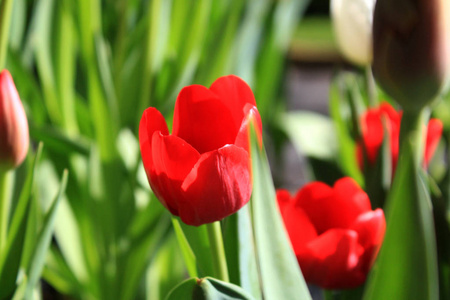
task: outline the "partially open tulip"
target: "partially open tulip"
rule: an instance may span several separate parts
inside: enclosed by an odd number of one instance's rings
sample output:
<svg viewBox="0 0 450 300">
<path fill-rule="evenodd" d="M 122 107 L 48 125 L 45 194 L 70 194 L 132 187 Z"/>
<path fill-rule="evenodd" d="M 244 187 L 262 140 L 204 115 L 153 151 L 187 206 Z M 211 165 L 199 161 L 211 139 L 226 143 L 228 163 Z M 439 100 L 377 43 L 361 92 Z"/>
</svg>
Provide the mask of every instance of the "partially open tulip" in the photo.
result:
<svg viewBox="0 0 450 300">
<path fill-rule="evenodd" d="M 0 169 L 7 170 L 16 167 L 22 163 L 26 156 L 29 146 L 29 139 L 28 124 L 25 112 L 12 78 L 10 74 L 7 70 L 3 70 L 0 74 Z"/>
<path fill-rule="evenodd" d="M 404 0 L 400 1 L 386 0 L 378 0 L 375 7 L 373 26 L 373 45 L 374 53 L 373 68 L 374 74 L 382 88 L 400 104 L 404 110 L 413 111 L 418 111 L 435 98 L 439 93 L 448 80 L 450 69 L 450 2 L 446 0 Z"/>
<path fill-rule="evenodd" d="M 372 23 L 375 0 L 331 0 L 331 11 L 334 30 L 339 48 L 344 56 L 350 61 L 358 65 L 370 65 L 372 61 Z"/>
<path fill-rule="evenodd" d="M 173 214 L 180 217 L 184 223 L 196 226 L 220 220 L 234 213 L 248 202 L 252 191 L 249 149 L 249 127 L 252 120 L 262 129 L 254 97 L 250 87 L 238 77 L 231 75 L 217 79 L 209 89 L 200 85 L 193 85 L 183 88 L 179 94 L 175 106 L 172 135 L 169 132 L 165 120 L 159 111 L 154 108 L 146 109 L 140 122 L 139 137 L 141 152 L 144 165 L 151 188 L 163 205 Z"/>
<path fill-rule="evenodd" d="M 385 131 L 388 135 L 391 153 L 392 169 L 395 170 L 397 164 L 399 152 L 400 125 L 402 117 L 402 111 L 396 111 L 389 103 L 383 103 L 378 107 L 368 109 L 361 117 L 361 125 L 362 141 L 359 142 L 357 148 L 357 157 L 361 169 L 363 165 L 363 143 L 366 151 L 369 164 L 375 164 L 384 139 Z M 442 134 L 443 126 L 442 122 L 437 119 L 431 119 L 428 124 L 426 134 L 424 160 L 424 166 L 426 167 L 431 159 L 439 143 Z"/>
<path fill-rule="evenodd" d="M 375 259 L 383 240 L 386 226 L 384 214 L 381 209 L 372 210 L 368 195 L 350 178 L 341 178 L 332 187 L 320 182 L 313 182 L 305 186 L 293 197 L 285 190 L 277 190 L 278 205 L 294 251 L 305 279 L 309 283 L 315 284 L 326 289 L 344 289 L 357 287 L 363 283 Z"/>
</svg>

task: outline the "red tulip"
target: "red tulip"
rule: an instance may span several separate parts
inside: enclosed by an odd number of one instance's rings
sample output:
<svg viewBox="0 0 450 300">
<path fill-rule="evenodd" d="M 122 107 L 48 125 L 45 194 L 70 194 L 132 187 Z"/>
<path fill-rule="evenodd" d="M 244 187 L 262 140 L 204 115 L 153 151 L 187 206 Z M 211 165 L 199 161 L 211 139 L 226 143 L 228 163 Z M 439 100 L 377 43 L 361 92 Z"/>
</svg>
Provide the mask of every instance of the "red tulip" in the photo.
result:
<svg viewBox="0 0 450 300">
<path fill-rule="evenodd" d="M 151 188 L 162 204 L 173 214 L 180 217 L 185 224 L 197 226 L 220 220 L 236 212 L 249 201 L 252 189 L 249 150 L 249 125 L 255 119 L 261 131 L 261 123 L 253 94 L 249 86 L 238 77 L 231 75 L 217 79 L 209 89 L 200 85 L 192 85 L 182 89 L 176 101 L 173 122 L 173 131 L 170 136 L 165 120 L 159 111 L 154 108 L 146 109 L 141 119 L 139 131 L 140 147 L 144 165 Z"/>
<path fill-rule="evenodd" d="M 14 168 L 21 164 L 25 158 L 29 147 L 29 138 L 27 118 L 16 88 L 9 72 L 5 69 L 0 74 L 0 169 L 9 169 Z"/>
<path fill-rule="evenodd" d="M 384 132 L 388 131 L 391 153 L 392 167 L 394 171 L 397 163 L 399 152 L 400 125 L 402 116 L 402 111 L 396 111 L 389 103 L 382 103 L 380 107 L 368 109 L 361 117 L 361 125 L 362 137 L 367 153 L 369 163 L 374 164 L 377 158 L 384 139 Z M 437 119 L 431 119 L 428 124 L 425 148 L 424 165 L 426 167 L 431 159 L 436 149 L 442 134 L 443 125 L 441 121 Z M 363 165 L 362 142 L 359 142 L 357 148 L 357 156 L 360 167 Z"/>
<path fill-rule="evenodd" d="M 371 210 L 371 206 L 368 196 L 356 183 L 353 179 L 347 177 L 337 181 L 333 188 L 321 182 L 313 182 L 305 186 L 292 198 L 287 190 L 277 190 L 278 205 L 294 251 L 306 281 L 328 289 L 343 289 L 357 287 L 363 283 L 375 259 L 384 237 L 386 224 L 384 214 L 381 209 Z"/>
</svg>

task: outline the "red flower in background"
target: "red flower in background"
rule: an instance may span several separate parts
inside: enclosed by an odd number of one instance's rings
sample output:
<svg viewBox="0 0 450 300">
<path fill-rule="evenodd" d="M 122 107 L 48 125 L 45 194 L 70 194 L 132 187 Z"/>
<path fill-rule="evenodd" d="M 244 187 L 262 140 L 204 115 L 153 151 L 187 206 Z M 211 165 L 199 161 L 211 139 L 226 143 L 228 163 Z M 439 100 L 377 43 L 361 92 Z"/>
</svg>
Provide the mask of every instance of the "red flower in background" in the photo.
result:
<svg viewBox="0 0 450 300">
<path fill-rule="evenodd" d="M 16 167 L 22 163 L 26 156 L 29 146 L 29 135 L 27 118 L 16 88 L 10 73 L 5 69 L 0 74 L 0 168 L 8 169 Z"/>
<path fill-rule="evenodd" d="M 386 226 L 384 214 L 381 209 L 372 210 L 368 196 L 356 183 L 353 179 L 347 177 L 339 180 L 332 187 L 320 182 L 313 182 L 305 186 L 292 198 L 287 190 L 277 190 L 278 205 L 294 251 L 306 281 L 328 289 L 341 289 L 357 287 L 364 282 L 377 254 L 383 240 Z"/>
<path fill-rule="evenodd" d="M 261 131 L 261 123 L 253 94 L 249 86 L 238 77 L 232 75 L 218 78 L 209 89 L 200 85 L 193 85 L 183 88 L 179 94 L 175 106 L 172 135 L 170 135 L 164 118 L 156 108 L 146 108 L 140 123 L 139 134 L 140 147 L 144 165 L 151 188 L 162 204 L 173 214 L 178 216 L 187 224 L 196 226 L 220 220 L 236 212 L 249 201 L 252 189 L 248 138 L 250 121 L 255 118 Z"/>
<path fill-rule="evenodd" d="M 362 115 L 361 120 L 362 140 L 366 149 L 369 163 L 374 165 L 383 142 L 385 129 L 388 132 L 391 151 L 392 168 L 394 171 L 398 161 L 399 149 L 400 126 L 402 115 L 402 111 L 396 111 L 389 103 L 382 103 L 379 107 L 369 109 Z M 424 158 L 424 166 L 426 167 L 431 159 L 439 143 L 440 138 L 442 134 L 443 126 L 441 121 L 437 119 L 431 119 L 428 124 L 427 131 Z M 363 163 L 362 141 L 357 144 L 357 157 L 359 165 L 362 169 Z"/>
</svg>

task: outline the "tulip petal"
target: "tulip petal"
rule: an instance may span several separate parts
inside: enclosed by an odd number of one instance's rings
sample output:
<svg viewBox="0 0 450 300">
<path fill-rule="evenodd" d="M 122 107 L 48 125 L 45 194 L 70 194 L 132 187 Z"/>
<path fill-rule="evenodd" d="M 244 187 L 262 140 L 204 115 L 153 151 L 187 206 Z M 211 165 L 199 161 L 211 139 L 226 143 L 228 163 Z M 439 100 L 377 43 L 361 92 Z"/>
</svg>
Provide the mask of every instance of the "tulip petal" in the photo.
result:
<svg viewBox="0 0 450 300">
<path fill-rule="evenodd" d="M 255 99 L 252 91 L 248 84 L 240 78 L 234 75 L 229 75 L 218 78 L 211 86 L 210 90 L 215 93 L 232 114 L 235 126 L 240 127 L 243 119 L 248 112 L 244 110 L 246 103 L 256 107 Z"/>
<path fill-rule="evenodd" d="M 181 189 L 182 182 L 192 169 L 200 157 L 200 154 L 191 146 L 183 140 L 178 137 L 171 135 L 164 136 L 159 132 L 154 132 L 152 139 L 152 158 L 154 166 L 154 176 L 151 177 L 150 183 L 154 192 L 163 205 L 170 210 L 172 214 L 179 215 L 178 204 L 182 196 Z"/>
<path fill-rule="evenodd" d="M 361 123 L 364 143 L 369 161 L 371 164 L 375 163 L 378 153 L 383 141 L 384 133 L 383 125 L 378 110 L 369 110 L 363 115 Z"/>
<path fill-rule="evenodd" d="M 26 156 L 29 146 L 29 134 L 27 117 L 12 77 L 8 70 L 5 69 L 0 72 L 0 168 L 8 169 L 12 167 L 16 167 L 22 163 Z"/>
<path fill-rule="evenodd" d="M 324 183 L 316 182 L 309 184 L 300 190 L 296 196 L 297 204 L 303 208 L 311 220 L 318 232 L 320 234 L 332 228 L 348 228 L 360 214 L 370 210 L 370 201 L 367 195 L 356 183 L 353 179 L 347 177 L 341 179 L 336 182 L 333 189 Z"/>
<path fill-rule="evenodd" d="M 434 154 L 439 143 L 442 133 L 443 129 L 443 125 L 441 121 L 438 119 L 430 119 L 427 129 L 426 142 L 425 152 L 424 159 L 424 164 L 426 168 L 427 166 Z"/>
<path fill-rule="evenodd" d="M 243 120 L 238 133 L 234 144 L 239 147 L 241 147 L 249 151 L 250 146 L 249 141 L 250 143 L 250 136 L 249 138 L 250 131 L 249 127 L 252 121 L 256 127 L 256 131 L 258 139 L 260 145 L 262 145 L 262 123 L 261 118 L 258 111 L 256 107 L 247 103 L 244 109 L 246 112 L 245 118 Z"/>
<path fill-rule="evenodd" d="M 327 231 L 306 245 L 297 255 L 300 266 L 307 282 L 313 283 L 327 289 L 350 288 L 360 285 L 365 279 L 365 274 L 361 272 L 357 267 L 361 253 L 363 252 L 363 248 L 358 243 L 358 235 L 354 230 L 336 229 L 332 229 Z"/>
<path fill-rule="evenodd" d="M 228 145 L 215 151 L 204 153 L 200 158 L 181 186 L 184 196 L 179 203 L 179 215 L 184 223 L 195 226 L 220 220 L 229 215 L 233 214 L 248 202 L 251 194 L 251 183 L 249 159 L 249 154 L 242 148 L 232 145 Z"/>
<path fill-rule="evenodd" d="M 169 133 L 165 120 L 161 113 L 157 109 L 150 107 L 145 110 L 142 116 L 139 127 L 139 139 L 141 154 L 143 161 L 144 167 L 150 181 L 150 174 L 154 167 L 153 165 L 152 152 L 152 137 L 154 132 L 160 132 L 164 135 L 168 135 Z"/>
<path fill-rule="evenodd" d="M 173 135 L 180 137 L 195 148 L 199 153 L 203 153 L 221 148 L 225 145 L 234 143 L 241 121 L 236 125 L 233 117 L 228 107 L 215 94 L 205 87 L 200 85 L 192 85 L 182 89 L 176 100 L 173 123 Z"/>
<path fill-rule="evenodd" d="M 351 229 L 358 233 L 358 242 L 365 250 L 363 254 L 360 259 L 360 267 L 363 273 L 367 273 L 370 269 L 378 253 L 380 247 L 382 243 L 384 236 L 386 227 L 386 223 L 384 215 L 383 210 L 379 208 L 373 211 L 370 211 L 360 215 L 355 222 L 351 227 Z"/>
</svg>

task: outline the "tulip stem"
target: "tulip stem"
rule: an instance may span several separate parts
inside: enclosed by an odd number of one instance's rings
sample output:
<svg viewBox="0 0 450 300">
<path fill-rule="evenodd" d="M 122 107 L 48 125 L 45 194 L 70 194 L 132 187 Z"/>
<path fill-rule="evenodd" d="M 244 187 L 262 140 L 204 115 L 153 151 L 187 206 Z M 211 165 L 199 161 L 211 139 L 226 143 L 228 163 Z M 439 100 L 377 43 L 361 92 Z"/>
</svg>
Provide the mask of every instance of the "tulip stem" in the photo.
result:
<svg viewBox="0 0 450 300">
<path fill-rule="evenodd" d="M 403 113 L 400 130 L 400 138 L 399 142 L 400 148 L 400 156 L 404 146 L 404 142 L 407 140 L 411 140 L 415 143 L 415 147 L 413 149 L 414 160 L 417 165 L 420 166 L 424 151 L 424 144 L 423 140 L 424 136 L 424 125 L 428 119 L 430 114 L 430 110 L 426 108 L 418 112 L 414 111 L 410 112 L 405 110 Z"/>
<path fill-rule="evenodd" d="M 371 67 L 370 65 L 365 67 L 365 76 L 367 89 L 369 102 L 370 107 L 376 107 L 378 103 L 378 97 L 376 88 L 376 84 L 372 71 Z"/>
<path fill-rule="evenodd" d="M 6 241 L 7 230 L 9 217 L 10 204 L 12 181 L 12 171 L 4 170 L 0 169 L 0 251 L 5 247 Z"/>
<path fill-rule="evenodd" d="M 12 0 L 4 0 L 0 2 L 0 72 L 5 66 L 8 47 L 6 46 L 8 45 L 9 33 L 13 2 Z"/>
<path fill-rule="evenodd" d="M 217 221 L 206 225 L 212 254 L 213 268 L 214 268 L 215 276 L 218 279 L 229 283 L 229 279 L 227 265 L 224 247 L 221 228 L 220 221 Z"/>
</svg>

